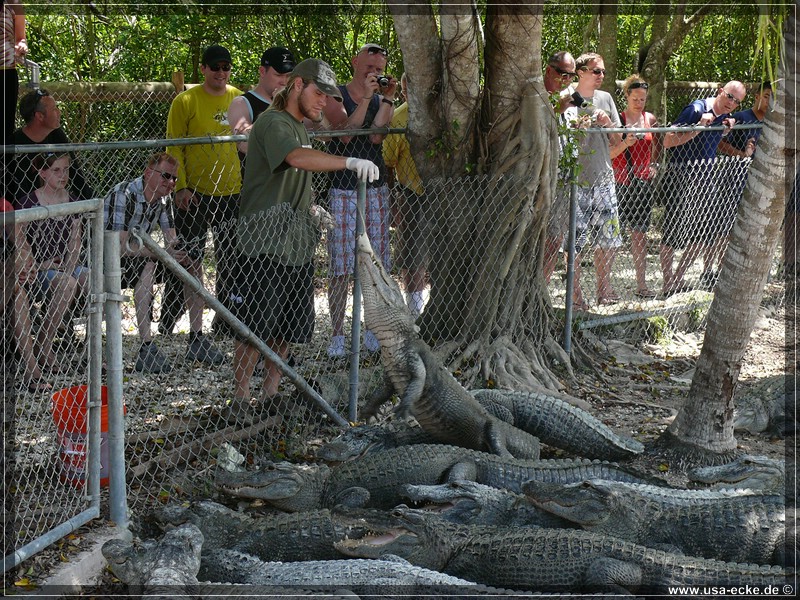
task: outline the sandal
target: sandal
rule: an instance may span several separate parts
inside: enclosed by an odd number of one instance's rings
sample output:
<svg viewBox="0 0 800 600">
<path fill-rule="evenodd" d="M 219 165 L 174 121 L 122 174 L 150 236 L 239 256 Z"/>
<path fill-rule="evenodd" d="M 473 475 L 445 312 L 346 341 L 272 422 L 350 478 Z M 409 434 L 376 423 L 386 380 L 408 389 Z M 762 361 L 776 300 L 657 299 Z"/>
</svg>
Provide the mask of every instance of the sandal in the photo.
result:
<svg viewBox="0 0 800 600">
<path fill-rule="evenodd" d="M 645 299 L 654 298 L 657 296 L 656 292 L 646 288 L 644 289 L 635 291 L 634 294 L 636 297 Z"/>
<path fill-rule="evenodd" d="M 664 298 L 668 298 L 676 294 L 681 293 L 687 292 L 693 290 L 692 286 L 684 282 L 682 282 L 676 285 L 671 286 L 663 291 Z"/>
</svg>

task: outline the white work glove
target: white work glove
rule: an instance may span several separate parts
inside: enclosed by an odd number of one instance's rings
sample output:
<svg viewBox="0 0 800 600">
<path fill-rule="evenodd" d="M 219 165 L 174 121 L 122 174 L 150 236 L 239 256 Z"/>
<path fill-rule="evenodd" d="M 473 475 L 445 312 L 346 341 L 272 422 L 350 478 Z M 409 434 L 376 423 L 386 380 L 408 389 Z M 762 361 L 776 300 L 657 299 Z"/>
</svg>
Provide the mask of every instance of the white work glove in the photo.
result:
<svg viewBox="0 0 800 600">
<path fill-rule="evenodd" d="M 320 206 L 313 203 L 308 210 L 311 216 L 312 223 L 317 227 L 321 229 L 332 230 L 335 226 L 335 222 L 330 213 Z"/>
<path fill-rule="evenodd" d="M 361 181 L 370 183 L 380 178 L 379 167 L 369 160 L 350 157 L 346 161 L 346 168 L 355 172 Z"/>
</svg>

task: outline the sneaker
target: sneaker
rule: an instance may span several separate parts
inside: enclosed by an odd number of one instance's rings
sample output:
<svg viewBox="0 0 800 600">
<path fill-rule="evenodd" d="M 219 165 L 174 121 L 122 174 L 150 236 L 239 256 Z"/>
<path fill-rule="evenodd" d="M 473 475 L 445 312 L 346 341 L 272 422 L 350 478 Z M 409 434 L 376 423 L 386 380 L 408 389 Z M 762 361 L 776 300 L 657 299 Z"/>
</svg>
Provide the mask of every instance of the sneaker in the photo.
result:
<svg viewBox="0 0 800 600">
<path fill-rule="evenodd" d="M 193 340 L 189 342 L 186 354 L 187 360 L 196 360 L 211 365 L 218 365 L 224 362 L 224 356 L 212 343 L 208 338 L 203 335 L 199 335 Z"/>
<path fill-rule="evenodd" d="M 142 345 L 139 350 L 135 366 L 135 371 L 139 372 L 154 373 L 169 373 L 172 369 L 171 365 L 166 357 L 161 353 L 156 344 L 151 342 Z"/>
<path fill-rule="evenodd" d="M 344 357 L 346 355 L 345 346 L 345 339 L 344 335 L 340 335 L 336 336 L 333 336 L 331 343 L 327 349 L 327 353 L 329 357 L 334 358 Z"/>
<path fill-rule="evenodd" d="M 380 350 L 380 346 L 379 342 L 374 334 L 371 330 L 366 330 L 364 334 L 364 347 L 370 352 L 377 352 Z"/>
</svg>

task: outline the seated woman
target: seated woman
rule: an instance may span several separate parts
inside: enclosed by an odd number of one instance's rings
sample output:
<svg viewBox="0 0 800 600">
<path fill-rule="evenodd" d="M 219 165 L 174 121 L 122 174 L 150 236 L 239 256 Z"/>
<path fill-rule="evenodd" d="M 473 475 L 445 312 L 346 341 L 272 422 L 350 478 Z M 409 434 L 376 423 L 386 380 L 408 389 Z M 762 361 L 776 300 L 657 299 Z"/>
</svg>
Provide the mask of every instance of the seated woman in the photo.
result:
<svg viewBox="0 0 800 600">
<path fill-rule="evenodd" d="M 44 220 L 27 223 L 24 228 L 26 238 L 31 247 L 38 272 L 37 281 L 42 292 L 48 292 L 44 320 L 37 337 L 37 346 L 41 349 L 42 355 L 39 360 L 46 368 L 55 373 L 64 371 L 54 353 L 52 343 L 68 309 L 79 292 L 85 294 L 88 289 L 89 268 L 79 265 L 82 237 L 82 220 L 77 214 L 64 217 L 52 217 Z M 69 180 L 70 158 L 68 154 L 48 154 L 36 155 L 33 162 L 42 185 L 18 203 L 19 209 L 51 206 L 76 200 L 68 195 L 67 186 Z"/>
<path fill-rule="evenodd" d="M 22 376 L 25 384 L 30 392 L 48 392 L 53 387 L 43 379 L 43 374 L 34 354 L 30 313 L 30 306 L 25 284 L 35 280 L 36 274 L 32 255 L 19 225 L 13 226 L 6 226 L 4 221 L 2 244 L 3 264 L 3 295 L 0 313 L 3 323 L 3 331 L 4 345 L 8 345 L 9 330 L 13 330 L 14 344 L 23 368 Z M 0 202 L 0 212 L 7 212 L 15 210 L 6 199 L 2 198 Z M 13 310 L 11 307 L 13 298 Z"/>
</svg>

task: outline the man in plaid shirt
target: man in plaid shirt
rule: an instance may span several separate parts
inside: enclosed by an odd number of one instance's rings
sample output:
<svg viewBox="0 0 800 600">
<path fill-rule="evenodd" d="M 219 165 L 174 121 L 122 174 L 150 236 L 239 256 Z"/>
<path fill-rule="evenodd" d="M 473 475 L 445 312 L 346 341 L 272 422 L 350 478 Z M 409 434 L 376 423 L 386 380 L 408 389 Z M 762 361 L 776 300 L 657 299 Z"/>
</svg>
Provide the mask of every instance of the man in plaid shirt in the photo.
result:
<svg viewBox="0 0 800 600">
<path fill-rule="evenodd" d="M 150 233 L 157 224 L 162 230 L 167 251 L 193 275 L 198 278 L 198 262 L 191 259 L 177 235 L 167 200 L 174 190 L 177 179 L 178 160 L 167 153 L 156 153 L 149 158 L 143 175 L 135 179 L 119 183 L 104 197 L 104 223 L 107 230 L 120 231 L 122 283 L 123 288 L 133 287 L 137 323 L 142 343 L 138 353 L 135 370 L 153 373 L 167 373 L 171 371 L 171 365 L 152 340 L 151 323 L 151 309 L 154 283 L 163 277 L 164 269 L 149 250 L 129 239 L 130 231 L 137 226 L 142 232 Z M 187 294 L 190 318 L 190 330 L 199 334 L 202 328 L 202 300 L 195 294 Z M 208 364 L 218 364 L 222 359 L 221 353 L 214 348 L 215 354 L 209 353 Z"/>
</svg>

